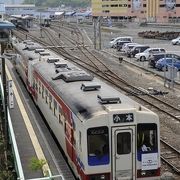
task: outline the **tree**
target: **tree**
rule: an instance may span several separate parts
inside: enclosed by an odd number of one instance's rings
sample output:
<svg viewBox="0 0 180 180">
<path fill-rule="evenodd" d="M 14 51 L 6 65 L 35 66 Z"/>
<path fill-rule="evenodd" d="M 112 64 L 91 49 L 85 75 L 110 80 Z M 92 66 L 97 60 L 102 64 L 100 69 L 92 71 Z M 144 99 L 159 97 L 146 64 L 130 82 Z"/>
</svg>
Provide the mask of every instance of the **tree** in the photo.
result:
<svg viewBox="0 0 180 180">
<path fill-rule="evenodd" d="M 90 5 L 90 0 L 24 0 L 24 2 L 22 3 L 27 4 L 34 4 L 34 1 L 36 6 L 41 6 L 56 7 L 61 6 L 59 5 L 63 4 L 67 6 L 76 7 L 88 7 L 86 6 Z"/>
</svg>

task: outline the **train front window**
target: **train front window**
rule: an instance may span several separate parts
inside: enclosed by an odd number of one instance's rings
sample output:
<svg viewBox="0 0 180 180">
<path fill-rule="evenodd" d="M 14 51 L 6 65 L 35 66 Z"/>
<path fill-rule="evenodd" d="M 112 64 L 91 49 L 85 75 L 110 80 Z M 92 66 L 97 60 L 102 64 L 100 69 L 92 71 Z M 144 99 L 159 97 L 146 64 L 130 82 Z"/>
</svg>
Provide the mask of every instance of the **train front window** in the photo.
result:
<svg viewBox="0 0 180 180">
<path fill-rule="evenodd" d="M 131 134 L 129 132 L 126 132 L 122 133 L 118 133 L 117 136 L 117 154 L 121 155 L 124 154 L 129 154 L 131 151 Z"/>
<path fill-rule="evenodd" d="M 87 137 L 88 155 L 88 164 L 91 166 L 100 165 L 109 164 L 109 138 L 108 127 L 102 126 L 104 127 L 89 128 L 87 131 Z"/>
<path fill-rule="evenodd" d="M 138 152 L 144 153 L 148 153 L 151 152 L 149 153 L 157 152 L 158 147 L 158 143 L 157 126 L 157 125 L 152 123 L 150 124 L 138 124 L 137 127 L 137 148 Z"/>
</svg>

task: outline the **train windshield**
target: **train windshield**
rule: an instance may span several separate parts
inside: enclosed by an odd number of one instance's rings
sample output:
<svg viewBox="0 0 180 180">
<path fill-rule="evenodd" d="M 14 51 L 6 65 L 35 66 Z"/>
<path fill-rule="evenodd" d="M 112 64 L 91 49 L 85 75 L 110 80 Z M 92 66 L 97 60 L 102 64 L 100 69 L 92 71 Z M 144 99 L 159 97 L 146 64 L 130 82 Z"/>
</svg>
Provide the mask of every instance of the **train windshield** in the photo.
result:
<svg viewBox="0 0 180 180">
<path fill-rule="evenodd" d="M 108 127 L 102 126 L 104 127 L 89 128 L 87 131 L 87 135 L 88 153 L 88 164 L 91 166 L 100 165 L 109 164 L 109 138 Z"/>
<path fill-rule="evenodd" d="M 140 153 L 150 153 L 157 152 L 158 148 L 158 142 L 157 144 L 158 140 L 157 129 L 157 125 L 152 123 L 153 124 L 138 124 L 137 127 L 137 151 Z M 140 159 L 140 158 L 141 157 L 137 158 Z"/>
</svg>

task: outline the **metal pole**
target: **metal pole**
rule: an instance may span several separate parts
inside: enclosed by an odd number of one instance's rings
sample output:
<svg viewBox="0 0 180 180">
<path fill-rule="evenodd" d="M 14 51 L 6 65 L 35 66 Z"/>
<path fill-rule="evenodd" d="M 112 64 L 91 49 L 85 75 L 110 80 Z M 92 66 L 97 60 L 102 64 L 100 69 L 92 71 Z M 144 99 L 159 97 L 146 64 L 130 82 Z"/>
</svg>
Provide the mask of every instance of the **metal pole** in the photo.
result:
<svg viewBox="0 0 180 180">
<path fill-rule="evenodd" d="M 93 18 L 94 28 L 94 49 L 96 49 L 96 20 L 97 19 Z"/>
<path fill-rule="evenodd" d="M 166 68 L 164 68 L 164 87 L 166 87 L 166 82 L 167 84 L 166 79 Z M 164 57 L 165 59 L 166 62 L 166 53 Z M 166 64 L 166 63 L 165 62 L 165 64 Z"/>
<path fill-rule="evenodd" d="M 99 50 L 101 50 L 101 17 L 99 17 Z"/>
<path fill-rule="evenodd" d="M 171 77 L 171 87 L 174 88 L 174 57 L 172 60 L 172 64 Z"/>
<path fill-rule="evenodd" d="M 8 146 L 8 128 L 7 113 L 7 97 L 6 82 L 6 78 L 5 63 L 5 57 L 4 59 L 3 55 L 5 48 L 5 44 L 3 43 L 1 43 L 1 49 L 2 65 L 2 76 L 3 80 L 2 78 L 4 93 L 4 109 L 5 107 L 4 112 L 4 129 L 5 143 L 5 147 L 7 150 Z"/>
</svg>

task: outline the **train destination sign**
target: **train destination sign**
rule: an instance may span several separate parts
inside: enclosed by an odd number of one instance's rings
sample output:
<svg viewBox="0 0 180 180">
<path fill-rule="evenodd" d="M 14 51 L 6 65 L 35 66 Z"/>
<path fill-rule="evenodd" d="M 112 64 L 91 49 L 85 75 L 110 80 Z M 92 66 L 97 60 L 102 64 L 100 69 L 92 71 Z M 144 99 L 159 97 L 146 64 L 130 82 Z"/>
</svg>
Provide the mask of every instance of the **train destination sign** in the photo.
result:
<svg viewBox="0 0 180 180">
<path fill-rule="evenodd" d="M 113 117 L 113 122 L 116 123 L 122 123 L 133 122 L 134 120 L 133 113 L 128 113 L 126 114 L 114 114 Z"/>
</svg>

